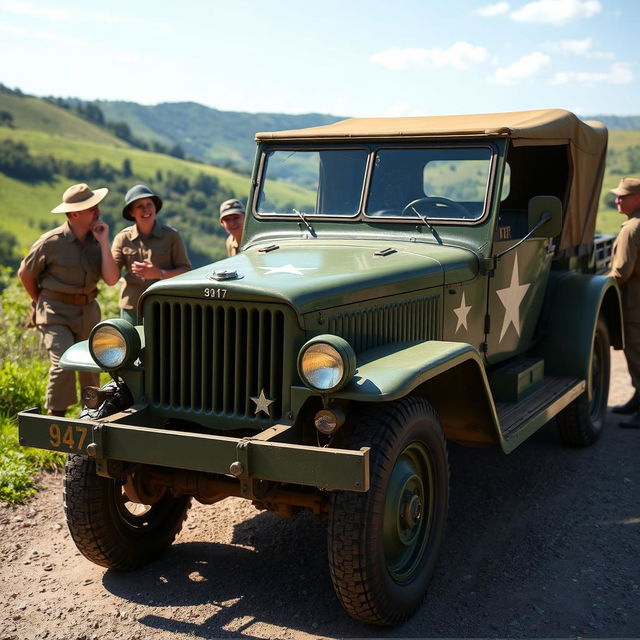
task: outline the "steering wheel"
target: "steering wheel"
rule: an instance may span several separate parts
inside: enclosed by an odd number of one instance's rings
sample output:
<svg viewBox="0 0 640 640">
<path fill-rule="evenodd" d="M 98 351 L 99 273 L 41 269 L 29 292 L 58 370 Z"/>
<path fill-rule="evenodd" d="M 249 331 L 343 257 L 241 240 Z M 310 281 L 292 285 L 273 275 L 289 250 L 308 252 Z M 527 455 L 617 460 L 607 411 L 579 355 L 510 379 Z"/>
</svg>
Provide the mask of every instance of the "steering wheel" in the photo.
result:
<svg viewBox="0 0 640 640">
<path fill-rule="evenodd" d="M 402 215 L 405 215 L 408 210 L 422 203 L 438 205 L 439 204 L 458 211 L 465 218 L 469 213 L 465 207 L 457 202 L 444 197 L 432 196 L 434 197 L 424 197 L 413 200 L 403 207 L 402 211 Z"/>
</svg>

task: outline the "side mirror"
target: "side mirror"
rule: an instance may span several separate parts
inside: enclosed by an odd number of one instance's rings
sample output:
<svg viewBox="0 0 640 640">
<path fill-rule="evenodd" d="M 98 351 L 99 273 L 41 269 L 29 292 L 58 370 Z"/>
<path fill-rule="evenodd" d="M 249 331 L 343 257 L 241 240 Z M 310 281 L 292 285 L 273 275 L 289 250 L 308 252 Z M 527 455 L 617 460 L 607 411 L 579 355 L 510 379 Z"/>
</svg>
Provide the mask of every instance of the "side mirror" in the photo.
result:
<svg viewBox="0 0 640 640">
<path fill-rule="evenodd" d="M 533 237 L 554 237 L 560 234 L 562 227 L 562 203 L 557 197 L 541 195 L 530 199 L 528 205 L 528 228 L 535 231 L 530 235 Z M 537 225 L 538 228 L 534 230 Z"/>
</svg>

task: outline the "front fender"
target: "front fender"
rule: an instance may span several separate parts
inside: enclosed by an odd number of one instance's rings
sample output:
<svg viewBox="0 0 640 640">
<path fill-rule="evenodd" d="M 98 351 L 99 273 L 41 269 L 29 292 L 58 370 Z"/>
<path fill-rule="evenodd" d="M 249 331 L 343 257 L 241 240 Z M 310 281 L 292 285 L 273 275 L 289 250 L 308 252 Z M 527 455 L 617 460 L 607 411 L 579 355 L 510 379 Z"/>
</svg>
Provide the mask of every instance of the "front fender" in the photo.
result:
<svg viewBox="0 0 640 640">
<path fill-rule="evenodd" d="M 60 365 L 62 369 L 80 371 L 101 372 L 102 370 L 93 359 L 89 350 L 88 340 L 84 340 L 73 345 L 65 351 L 60 360 Z"/>
<path fill-rule="evenodd" d="M 358 357 L 358 365 L 352 382 L 341 391 L 334 393 L 331 397 L 348 400 L 367 401 L 389 401 L 404 397 L 426 381 L 467 361 L 473 361 L 484 375 L 484 366 L 477 349 L 466 343 L 435 341 L 427 341 L 409 344 L 401 349 L 398 344 L 386 345 L 366 352 Z"/>
</svg>

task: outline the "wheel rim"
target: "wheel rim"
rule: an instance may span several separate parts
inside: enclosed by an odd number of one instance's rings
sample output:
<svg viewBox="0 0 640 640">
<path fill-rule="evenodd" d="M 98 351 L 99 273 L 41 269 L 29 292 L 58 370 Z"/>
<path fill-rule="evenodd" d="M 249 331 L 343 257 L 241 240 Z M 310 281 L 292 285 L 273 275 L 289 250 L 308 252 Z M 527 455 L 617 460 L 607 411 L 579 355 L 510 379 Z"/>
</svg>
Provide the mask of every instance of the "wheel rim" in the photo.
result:
<svg viewBox="0 0 640 640">
<path fill-rule="evenodd" d="M 411 579 L 420 563 L 429 538 L 434 506 L 434 475 L 427 449 L 419 443 L 412 443 L 400 455 L 394 467 L 389 484 L 385 504 L 383 531 L 384 541 L 383 548 L 388 571 L 396 582 L 405 582 Z"/>
<path fill-rule="evenodd" d="M 132 502 L 128 497 L 121 482 L 116 482 L 114 488 L 114 504 L 120 520 L 124 525 L 133 530 L 151 529 L 156 522 L 158 513 L 163 510 L 162 500 L 155 504 L 151 505 Z"/>
<path fill-rule="evenodd" d="M 603 369 L 604 357 L 603 350 L 604 346 L 598 332 L 596 331 L 593 348 L 591 371 L 591 390 L 590 415 L 592 421 L 596 421 L 600 418 L 603 411 L 603 400 L 605 381 Z"/>
</svg>

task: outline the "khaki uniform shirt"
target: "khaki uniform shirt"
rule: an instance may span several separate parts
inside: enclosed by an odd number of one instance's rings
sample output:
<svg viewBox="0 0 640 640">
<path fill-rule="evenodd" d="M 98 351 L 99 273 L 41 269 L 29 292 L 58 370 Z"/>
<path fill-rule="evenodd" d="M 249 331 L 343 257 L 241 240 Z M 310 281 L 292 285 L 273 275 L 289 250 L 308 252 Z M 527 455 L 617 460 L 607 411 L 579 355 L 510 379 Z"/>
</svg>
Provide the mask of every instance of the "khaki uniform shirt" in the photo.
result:
<svg viewBox="0 0 640 640">
<path fill-rule="evenodd" d="M 239 246 L 237 242 L 232 235 L 228 235 L 226 239 L 225 244 L 228 256 L 234 256 L 238 254 Z"/>
<path fill-rule="evenodd" d="M 624 319 L 625 323 L 640 323 L 640 211 L 637 211 L 623 223 L 614 244 L 611 270 L 610 275 L 615 278 L 621 287 Z"/>
<path fill-rule="evenodd" d="M 177 230 L 167 225 L 156 222 L 151 232 L 147 237 L 140 234 L 135 224 L 124 229 L 115 236 L 112 246 L 112 256 L 120 269 L 125 268 L 124 280 L 119 303 L 120 307 L 126 309 L 136 309 L 138 301 L 144 290 L 157 280 L 143 280 L 132 273 L 131 268 L 132 262 L 148 260 L 156 267 L 169 270 L 180 268 L 190 269 L 191 265 L 183 242 Z"/>
<path fill-rule="evenodd" d="M 79 242 L 67 221 L 62 225 L 45 233 L 35 242 L 23 260 L 23 264 L 35 277 L 42 292 L 36 308 L 36 325 L 56 324 L 75 325 L 82 309 L 91 309 L 91 316 L 97 315 L 95 322 L 99 321 L 99 308 L 96 301 L 89 302 L 85 305 L 74 305 L 47 297 L 47 291 L 65 294 L 84 294 L 93 299 L 97 292 L 97 284 L 102 276 L 102 258 L 100 245 L 91 233 L 87 234 L 84 243 Z"/>
</svg>

